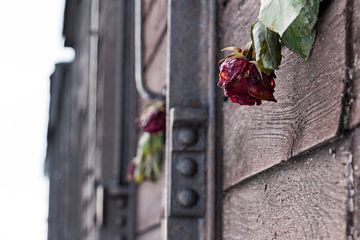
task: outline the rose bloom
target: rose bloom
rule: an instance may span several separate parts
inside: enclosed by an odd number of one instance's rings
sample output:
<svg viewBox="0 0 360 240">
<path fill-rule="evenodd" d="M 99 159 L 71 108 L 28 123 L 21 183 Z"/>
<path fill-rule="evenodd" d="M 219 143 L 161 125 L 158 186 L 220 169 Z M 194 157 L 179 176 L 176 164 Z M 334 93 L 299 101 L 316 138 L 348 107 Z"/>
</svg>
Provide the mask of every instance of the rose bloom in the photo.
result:
<svg viewBox="0 0 360 240">
<path fill-rule="evenodd" d="M 260 74 L 254 63 L 251 62 L 246 59 L 242 58 L 235 58 L 229 57 L 224 60 L 220 66 L 219 79 L 217 85 L 224 89 L 224 95 L 228 97 L 230 101 L 241 105 L 260 105 L 262 100 L 277 102 L 273 95 L 275 86 L 275 74 L 273 73 L 269 75 L 265 73 Z"/>
<path fill-rule="evenodd" d="M 152 134 L 161 133 L 165 131 L 166 123 L 166 116 L 164 103 L 160 102 L 155 102 L 155 103 L 149 106 L 145 111 L 140 118 L 140 128 L 145 132 L 151 133 Z"/>
</svg>

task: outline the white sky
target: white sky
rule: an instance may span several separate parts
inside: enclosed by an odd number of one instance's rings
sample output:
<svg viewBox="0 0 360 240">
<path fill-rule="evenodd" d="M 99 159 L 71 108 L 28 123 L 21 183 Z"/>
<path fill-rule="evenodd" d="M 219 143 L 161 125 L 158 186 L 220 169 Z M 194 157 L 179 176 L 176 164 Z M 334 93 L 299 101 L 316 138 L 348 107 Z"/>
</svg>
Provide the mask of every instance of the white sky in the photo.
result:
<svg viewBox="0 0 360 240">
<path fill-rule="evenodd" d="M 61 35 L 64 0 L 0 0 L 0 240 L 46 240 L 47 234 L 48 186 L 47 179 L 43 175 L 43 162 L 45 157 L 49 94 L 49 76 L 53 69 L 54 63 L 66 59 L 72 59 L 72 51 L 64 49 Z"/>
</svg>

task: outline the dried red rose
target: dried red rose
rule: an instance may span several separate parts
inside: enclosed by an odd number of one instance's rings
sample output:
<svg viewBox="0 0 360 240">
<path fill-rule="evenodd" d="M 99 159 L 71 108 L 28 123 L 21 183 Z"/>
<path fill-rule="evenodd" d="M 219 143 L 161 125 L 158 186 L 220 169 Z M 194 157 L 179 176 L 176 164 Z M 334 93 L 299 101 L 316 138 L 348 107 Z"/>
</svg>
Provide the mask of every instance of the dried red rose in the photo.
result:
<svg viewBox="0 0 360 240">
<path fill-rule="evenodd" d="M 277 102 L 273 95 L 275 86 L 275 74 L 273 73 L 269 75 L 265 73 L 260 74 L 260 73 L 255 64 L 244 58 L 240 58 L 229 56 L 224 60 L 220 66 L 219 79 L 217 85 L 224 89 L 224 95 L 228 97 L 230 101 L 242 105 L 260 105 L 262 100 L 272 101 Z"/>
<path fill-rule="evenodd" d="M 149 106 L 145 111 L 140 118 L 140 127 L 144 132 L 153 133 L 157 133 L 164 132 L 165 130 L 166 122 L 166 118 L 165 107 L 163 102 L 155 102 L 155 103 Z"/>
</svg>

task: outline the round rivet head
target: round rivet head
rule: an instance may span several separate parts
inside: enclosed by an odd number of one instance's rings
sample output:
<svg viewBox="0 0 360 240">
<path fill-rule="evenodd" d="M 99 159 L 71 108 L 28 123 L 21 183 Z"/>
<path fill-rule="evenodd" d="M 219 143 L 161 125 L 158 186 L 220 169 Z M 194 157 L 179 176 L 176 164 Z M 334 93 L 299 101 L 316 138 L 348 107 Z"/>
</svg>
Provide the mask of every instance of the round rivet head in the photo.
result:
<svg viewBox="0 0 360 240">
<path fill-rule="evenodd" d="M 126 218 L 123 216 L 119 216 L 115 218 L 115 224 L 118 226 L 124 227 L 126 224 Z"/>
<path fill-rule="evenodd" d="M 193 159 L 189 158 L 183 158 L 179 160 L 176 166 L 177 171 L 183 175 L 186 176 L 191 177 L 195 175 L 197 171 L 197 164 Z"/>
<path fill-rule="evenodd" d="M 177 195 L 177 199 L 180 204 L 184 207 L 185 207 L 189 208 L 193 206 L 197 203 L 198 199 L 198 195 L 197 194 L 194 190 L 190 189 L 184 189 L 179 191 L 178 191 Z"/>
<path fill-rule="evenodd" d="M 185 145 L 191 145 L 195 144 L 197 140 L 197 136 L 195 132 L 191 129 L 182 129 L 179 133 L 178 137 L 180 142 Z"/>
</svg>

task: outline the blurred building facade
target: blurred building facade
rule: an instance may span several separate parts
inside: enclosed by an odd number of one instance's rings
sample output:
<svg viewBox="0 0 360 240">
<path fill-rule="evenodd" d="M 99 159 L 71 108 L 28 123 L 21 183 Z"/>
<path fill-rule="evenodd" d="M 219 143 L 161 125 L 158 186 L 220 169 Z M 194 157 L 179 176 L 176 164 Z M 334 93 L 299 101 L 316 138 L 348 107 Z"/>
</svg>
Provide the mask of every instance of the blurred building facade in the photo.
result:
<svg viewBox="0 0 360 240">
<path fill-rule="evenodd" d="M 69 63 L 60 63 L 55 66 L 55 70 L 51 77 L 51 94 L 47 156 L 45 165 L 50 182 L 49 221 L 48 239 L 132 239 L 160 227 L 163 178 L 157 183 L 146 183 L 138 188 L 137 195 L 135 193 L 135 187 L 127 182 L 127 164 L 135 157 L 138 131 L 137 120 L 139 113 L 148 102 L 137 94 L 134 81 L 135 69 L 134 65 L 135 43 L 135 1 L 102 0 L 88 1 L 68 0 L 65 7 L 63 32 L 66 47 L 72 47 L 75 51 L 75 59 Z M 143 77 L 153 91 L 163 91 L 165 82 L 167 13 L 167 1 L 144 1 L 141 5 L 142 23 L 144 27 L 143 62 Z M 136 195 L 140 196 L 140 201 L 136 201 Z M 135 211 L 137 203 L 139 210 Z M 141 204 L 142 199 L 147 200 Z"/>
<path fill-rule="evenodd" d="M 248 239 L 357 239 L 360 235 L 359 215 L 360 143 L 359 131 L 360 113 L 360 64 L 360 2 L 323 0 L 319 16 L 317 41 L 307 64 L 283 48 L 283 64 L 277 74 L 275 95 L 279 103 L 266 103 L 258 107 L 242 107 L 223 101 L 223 93 L 216 90 L 218 60 L 222 58 L 219 49 L 228 46 L 244 46 L 250 37 L 244 37 L 258 16 L 260 1 L 241 0 L 66 0 L 63 31 L 65 46 L 75 48 L 75 58 L 72 62 L 56 64 L 51 80 L 51 95 L 48 134 L 48 145 L 45 166 L 50 182 L 48 240 L 93 240 L 138 239 L 143 240 Z M 141 111 L 149 101 L 147 94 L 152 92 L 166 95 L 167 114 L 166 151 L 162 177 L 156 182 L 146 182 L 137 186 L 126 181 L 127 165 L 135 155 L 139 132 L 136 121 Z M 141 74 L 144 86 L 135 81 Z"/>
</svg>

